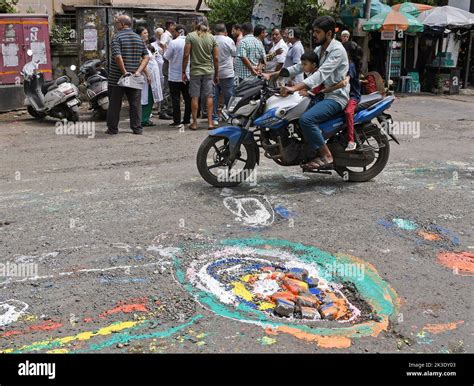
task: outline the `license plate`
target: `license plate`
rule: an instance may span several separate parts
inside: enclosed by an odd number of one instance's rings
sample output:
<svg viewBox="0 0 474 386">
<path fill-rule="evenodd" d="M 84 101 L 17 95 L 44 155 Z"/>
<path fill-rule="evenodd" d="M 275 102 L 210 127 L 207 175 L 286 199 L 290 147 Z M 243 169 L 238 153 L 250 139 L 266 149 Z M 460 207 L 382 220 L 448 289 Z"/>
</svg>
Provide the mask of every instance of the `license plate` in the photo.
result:
<svg viewBox="0 0 474 386">
<path fill-rule="evenodd" d="M 76 99 L 71 99 L 73 100 L 67 101 L 67 106 L 71 107 L 76 105 L 80 102 Z"/>
</svg>

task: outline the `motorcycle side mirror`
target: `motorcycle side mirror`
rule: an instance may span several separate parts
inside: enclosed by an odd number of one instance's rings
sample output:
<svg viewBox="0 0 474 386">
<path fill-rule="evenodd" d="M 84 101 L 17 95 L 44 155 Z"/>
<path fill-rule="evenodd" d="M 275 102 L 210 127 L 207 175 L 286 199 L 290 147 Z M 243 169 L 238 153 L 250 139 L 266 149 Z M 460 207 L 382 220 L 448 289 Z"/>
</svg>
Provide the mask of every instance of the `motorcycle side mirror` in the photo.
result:
<svg viewBox="0 0 474 386">
<path fill-rule="evenodd" d="M 75 71 L 77 67 L 75 65 L 71 65 L 70 68 L 72 71 Z"/>
<path fill-rule="evenodd" d="M 27 50 L 27 55 L 31 57 L 33 55 L 33 51 L 30 49 Z"/>
</svg>

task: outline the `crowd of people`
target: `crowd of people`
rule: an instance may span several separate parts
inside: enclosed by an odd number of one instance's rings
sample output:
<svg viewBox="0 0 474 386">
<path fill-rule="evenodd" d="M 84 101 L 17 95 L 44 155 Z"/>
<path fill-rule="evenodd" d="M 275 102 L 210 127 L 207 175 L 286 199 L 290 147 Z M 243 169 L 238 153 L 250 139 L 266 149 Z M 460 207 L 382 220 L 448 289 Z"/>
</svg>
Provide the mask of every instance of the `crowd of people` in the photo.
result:
<svg viewBox="0 0 474 386">
<path fill-rule="evenodd" d="M 155 37 L 150 37 L 147 27 L 139 26 L 133 31 L 132 21 L 127 15 L 121 15 L 116 20 L 116 31 L 112 43 L 112 60 L 109 81 L 110 108 L 107 119 L 107 134 L 117 134 L 123 93 L 127 96 L 130 108 L 130 125 L 134 134 L 143 134 L 143 126 L 154 126 L 150 118 L 155 104 L 159 109 L 159 119 L 172 119 L 171 127 L 181 129 L 185 126 L 191 130 L 198 130 L 198 117 L 207 117 L 208 129 L 212 130 L 219 125 L 219 101 L 226 105 L 234 94 L 236 85 L 250 77 L 261 76 L 280 87 L 282 96 L 295 92 L 315 96 L 315 101 L 299 121 L 305 140 L 315 152 L 315 158 L 305 166 L 311 169 L 332 168 L 332 156 L 317 125 L 344 110 L 348 126 L 348 139 L 347 151 L 355 150 L 357 146 L 354 136 L 353 116 L 361 94 L 360 80 L 361 48 L 351 40 L 348 31 L 343 31 L 340 42 L 335 36 L 336 24 L 331 17 L 318 17 L 313 24 L 313 35 L 316 46 L 315 52 L 306 52 L 301 41 L 301 32 L 298 28 L 288 29 L 273 28 L 270 35 L 262 24 L 254 27 L 251 23 L 233 25 L 228 37 L 228 26 L 221 24 L 215 25 L 212 32 L 205 22 L 197 23 L 193 31 L 187 31 L 186 27 L 169 20 L 164 27 L 155 28 Z M 133 77 L 145 77 L 141 90 L 118 86 L 119 77 L 131 73 Z M 184 114 L 180 114 L 183 100 Z"/>
</svg>

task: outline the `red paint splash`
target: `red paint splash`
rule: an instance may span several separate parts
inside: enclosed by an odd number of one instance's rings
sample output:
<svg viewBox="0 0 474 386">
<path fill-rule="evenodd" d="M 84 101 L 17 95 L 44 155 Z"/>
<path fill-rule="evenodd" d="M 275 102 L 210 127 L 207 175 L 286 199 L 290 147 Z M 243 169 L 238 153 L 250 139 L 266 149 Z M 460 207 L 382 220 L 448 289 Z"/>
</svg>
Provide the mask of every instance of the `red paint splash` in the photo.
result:
<svg viewBox="0 0 474 386">
<path fill-rule="evenodd" d="M 100 318 L 105 318 L 110 315 L 116 314 L 122 312 L 122 313 L 143 312 L 149 312 L 147 304 L 149 299 L 145 298 L 131 299 L 128 301 L 122 301 L 118 302 L 116 307 L 106 311 L 99 315 Z"/>
<path fill-rule="evenodd" d="M 439 263 L 456 271 L 461 275 L 474 276 L 474 253 L 464 252 L 440 252 L 437 257 Z"/>
<path fill-rule="evenodd" d="M 63 324 L 58 322 L 49 321 L 45 321 L 45 322 L 35 325 L 30 326 L 27 328 L 23 330 L 16 330 L 8 331 L 0 335 L 0 338 L 6 338 L 12 336 L 20 335 L 25 334 L 30 332 L 41 331 L 49 331 L 57 329 L 63 326 Z"/>
</svg>

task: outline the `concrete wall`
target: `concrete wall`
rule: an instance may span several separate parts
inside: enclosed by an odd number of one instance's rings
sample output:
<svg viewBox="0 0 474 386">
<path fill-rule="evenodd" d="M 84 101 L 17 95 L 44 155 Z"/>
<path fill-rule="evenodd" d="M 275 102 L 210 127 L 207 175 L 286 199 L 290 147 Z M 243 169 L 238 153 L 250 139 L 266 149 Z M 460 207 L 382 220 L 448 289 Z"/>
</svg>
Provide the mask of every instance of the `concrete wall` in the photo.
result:
<svg viewBox="0 0 474 386">
<path fill-rule="evenodd" d="M 197 0 L 145 0 L 141 1 L 137 0 L 19 0 L 19 2 L 16 6 L 20 13 L 25 13 L 29 12 L 38 13 L 48 13 L 51 17 L 56 13 L 63 13 L 63 6 L 78 6 L 111 5 L 136 7 L 165 8 L 170 10 L 174 9 L 179 10 L 194 10 L 197 4 Z M 205 11 L 209 9 L 203 3 L 201 10 Z M 325 0 L 328 1 L 335 1 L 333 0 Z"/>
</svg>

